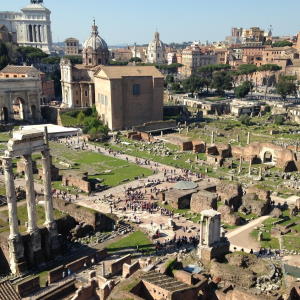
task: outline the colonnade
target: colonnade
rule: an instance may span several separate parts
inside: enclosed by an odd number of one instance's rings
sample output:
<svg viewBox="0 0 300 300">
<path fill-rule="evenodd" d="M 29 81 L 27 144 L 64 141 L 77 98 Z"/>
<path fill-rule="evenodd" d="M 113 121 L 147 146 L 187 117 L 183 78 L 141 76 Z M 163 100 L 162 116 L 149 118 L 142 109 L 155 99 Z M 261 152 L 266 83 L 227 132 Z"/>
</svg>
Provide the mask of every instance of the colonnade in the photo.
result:
<svg viewBox="0 0 300 300">
<path fill-rule="evenodd" d="M 201 212 L 202 216 L 200 222 L 200 237 L 199 246 L 205 246 L 210 247 L 215 243 L 220 241 L 221 215 L 221 214 L 212 210 L 207 210 L 209 211 L 203 211 Z M 206 214 L 206 212 L 213 212 L 213 214 Z"/>
<path fill-rule="evenodd" d="M 19 273 L 20 269 L 19 265 L 23 263 L 25 258 L 24 253 L 24 244 L 19 229 L 19 223 L 17 211 L 17 198 L 15 188 L 13 169 L 13 156 L 7 151 L 5 155 L 2 159 L 2 164 L 4 172 L 5 180 L 7 201 L 10 233 L 8 239 L 10 255 L 10 265 L 12 273 Z M 36 194 L 34 188 L 34 183 L 32 163 L 32 153 L 28 154 L 25 150 L 22 158 L 24 163 L 25 183 L 26 196 L 28 220 L 27 225 L 27 231 L 30 237 L 30 263 L 34 264 L 36 261 L 42 248 L 40 231 L 37 223 L 36 200 Z M 48 249 L 50 253 L 52 251 L 54 239 L 57 235 L 56 223 L 54 219 L 52 195 L 51 180 L 51 159 L 47 136 L 47 132 L 45 132 L 45 145 L 41 148 L 43 177 L 44 208 L 45 210 L 45 222 L 44 224 L 48 231 L 49 249 Z"/>
<path fill-rule="evenodd" d="M 47 25 L 35 25 L 29 24 L 31 25 L 27 25 L 27 40 L 30 42 L 43 42 L 47 41 L 46 36 L 47 38 Z"/>
<path fill-rule="evenodd" d="M 13 238 L 19 235 L 17 209 L 17 201 L 15 189 L 13 170 L 12 157 L 2 157 L 7 193 L 7 200 L 9 217 L 10 231 L 10 238 Z M 32 163 L 32 155 L 24 155 L 23 157 L 25 168 L 24 167 L 25 177 L 25 182 L 26 198 L 28 214 L 28 224 L 27 229 L 28 233 L 33 233 L 38 229 L 37 225 L 36 206 L 36 198 L 34 186 Z M 51 187 L 50 158 L 49 148 L 41 152 L 42 156 L 43 178 L 43 183 L 45 207 L 45 226 L 50 227 L 54 221 L 52 196 Z"/>
</svg>

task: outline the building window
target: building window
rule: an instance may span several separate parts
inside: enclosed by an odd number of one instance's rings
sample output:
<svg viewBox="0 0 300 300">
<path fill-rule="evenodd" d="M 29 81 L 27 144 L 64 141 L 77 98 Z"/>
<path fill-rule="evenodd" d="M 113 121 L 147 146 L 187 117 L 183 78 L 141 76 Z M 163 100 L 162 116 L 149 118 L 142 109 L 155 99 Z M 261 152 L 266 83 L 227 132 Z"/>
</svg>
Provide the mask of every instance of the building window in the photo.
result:
<svg viewBox="0 0 300 300">
<path fill-rule="evenodd" d="M 89 96 L 88 95 L 88 91 L 86 89 L 84 93 L 85 97 Z"/>
<path fill-rule="evenodd" d="M 134 84 L 132 90 L 133 95 L 137 96 L 140 95 L 140 85 L 138 84 Z"/>
</svg>

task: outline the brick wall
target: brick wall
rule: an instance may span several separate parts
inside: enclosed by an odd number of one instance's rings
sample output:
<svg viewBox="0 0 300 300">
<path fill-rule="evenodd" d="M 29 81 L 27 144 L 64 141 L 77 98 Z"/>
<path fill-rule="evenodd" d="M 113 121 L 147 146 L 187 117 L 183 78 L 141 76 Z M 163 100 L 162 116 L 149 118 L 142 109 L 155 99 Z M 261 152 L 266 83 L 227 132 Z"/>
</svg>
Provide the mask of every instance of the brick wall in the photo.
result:
<svg viewBox="0 0 300 300">
<path fill-rule="evenodd" d="M 36 278 L 31 279 L 17 285 L 17 291 L 23 299 L 24 296 L 25 297 L 26 297 L 34 293 L 40 289 L 40 281 L 39 277 L 34 277 Z M 7 300 L 9 300 L 8 298 Z"/>
<path fill-rule="evenodd" d="M 86 178 L 83 178 L 79 176 L 66 175 L 68 176 L 63 176 L 62 180 L 62 184 L 65 186 L 70 186 L 79 188 L 82 191 L 89 194 L 92 191 L 91 184 Z"/>
<path fill-rule="evenodd" d="M 135 264 L 130 265 L 126 263 L 123 264 L 123 268 L 122 275 L 123 278 L 127 278 L 129 277 L 138 270 L 140 269 L 140 265 L 138 261 L 134 263 Z"/>
<path fill-rule="evenodd" d="M 125 256 L 117 260 L 116 260 L 110 264 L 108 268 L 109 272 L 110 273 L 114 275 L 122 272 L 123 266 L 125 263 L 130 265 L 131 263 L 131 255 L 129 254 Z"/>
<path fill-rule="evenodd" d="M 101 213 L 72 203 L 68 203 L 61 199 L 57 198 L 53 198 L 53 204 L 56 209 L 66 213 L 73 217 L 77 222 L 83 222 L 87 224 L 92 226 L 94 229 L 101 230 L 108 230 L 106 231 L 112 230 L 113 226 L 115 222 L 113 219 L 106 215 Z"/>
</svg>

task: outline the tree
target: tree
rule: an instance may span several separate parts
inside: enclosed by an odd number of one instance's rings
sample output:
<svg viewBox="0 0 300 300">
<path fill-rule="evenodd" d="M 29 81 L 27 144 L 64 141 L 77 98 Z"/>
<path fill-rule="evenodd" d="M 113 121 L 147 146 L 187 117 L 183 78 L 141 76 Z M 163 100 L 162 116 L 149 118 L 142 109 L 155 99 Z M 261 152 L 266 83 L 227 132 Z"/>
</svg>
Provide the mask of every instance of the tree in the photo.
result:
<svg viewBox="0 0 300 300">
<path fill-rule="evenodd" d="M 290 95 L 296 95 L 297 91 L 297 87 L 294 81 L 296 77 L 292 76 L 280 76 L 279 80 L 276 86 L 276 90 L 278 94 L 280 94 L 283 100 L 286 100 L 287 96 Z"/>
<path fill-rule="evenodd" d="M 83 125 L 84 124 L 84 120 L 86 117 L 85 113 L 82 111 L 80 111 L 77 116 L 77 120 L 79 125 Z"/>
<path fill-rule="evenodd" d="M 282 125 L 283 124 L 285 120 L 284 116 L 280 115 L 276 115 L 274 118 L 274 124 L 278 125 Z"/>
<path fill-rule="evenodd" d="M 54 81 L 55 96 L 59 98 L 61 98 L 61 72 L 59 68 L 58 70 L 57 70 L 53 72 L 48 75 L 50 77 L 48 78 Z"/>
<path fill-rule="evenodd" d="M 8 50 L 5 44 L 4 43 L 0 41 L 0 70 L 7 66 L 10 60 L 9 57 Z"/>
<path fill-rule="evenodd" d="M 272 44 L 272 47 L 284 47 L 289 46 L 289 47 L 293 46 L 293 43 L 286 40 L 285 41 L 281 41 L 275 42 Z"/>
<path fill-rule="evenodd" d="M 246 115 L 241 115 L 239 119 L 239 120 L 243 125 L 250 126 L 252 124 L 251 119 L 249 116 L 250 115 L 244 114 Z"/>
<path fill-rule="evenodd" d="M 142 62 L 141 58 L 137 57 L 133 57 L 128 61 L 131 62 Z"/>
<path fill-rule="evenodd" d="M 213 74 L 212 85 L 212 87 L 216 89 L 217 93 L 220 95 L 224 95 L 226 89 L 227 90 L 231 90 L 232 88 L 232 79 L 233 81 L 231 74 L 225 71 L 218 71 Z"/>
<path fill-rule="evenodd" d="M 202 91 L 204 85 L 202 79 L 197 76 L 193 75 L 187 79 L 182 82 L 183 88 L 186 92 L 194 93 L 194 92 L 198 91 Z"/>
<path fill-rule="evenodd" d="M 258 69 L 259 72 L 263 72 L 266 80 L 265 94 L 264 96 L 266 100 L 267 92 L 268 88 L 270 84 L 270 81 L 271 75 L 280 70 L 281 70 L 281 67 L 275 64 L 267 64 L 260 66 Z"/>
<path fill-rule="evenodd" d="M 252 93 L 253 86 L 252 81 L 252 76 L 258 69 L 256 65 L 252 64 L 243 64 L 238 67 L 238 74 L 242 75 L 243 76 L 244 74 L 246 82 L 250 83 L 249 88 L 250 86 L 250 89 L 248 93 L 250 92 Z"/>
<path fill-rule="evenodd" d="M 56 56 L 52 56 L 50 57 L 46 57 L 41 60 L 42 63 L 47 64 L 59 64 L 60 60 L 60 57 Z"/>
<path fill-rule="evenodd" d="M 72 64 L 82 64 L 83 60 L 81 56 L 71 55 L 66 56 L 64 57 L 70 60 Z"/>
<path fill-rule="evenodd" d="M 28 64 L 40 63 L 42 59 L 48 57 L 48 54 L 44 53 L 41 49 L 33 47 L 18 47 L 18 49 L 17 50 L 21 58 L 21 62 L 24 63 L 24 62 Z"/>
<path fill-rule="evenodd" d="M 128 62 L 116 61 L 110 60 L 109 63 L 109 65 L 122 66 L 128 65 Z"/>
<path fill-rule="evenodd" d="M 170 84 L 170 90 L 175 91 L 173 92 L 178 93 L 182 91 L 181 88 L 180 83 L 176 82 L 174 82 Z"/>
<path fill-rule="evenodd" d="M 235 88 L 234 92 L 236 96 L 236 97 L 241 98 L 243 98 L 247 96 L 251 90 L 253 86 L 252 82 L 248 81 L 243 82 L 240 86 L 239 86 Z"/>
</svg>

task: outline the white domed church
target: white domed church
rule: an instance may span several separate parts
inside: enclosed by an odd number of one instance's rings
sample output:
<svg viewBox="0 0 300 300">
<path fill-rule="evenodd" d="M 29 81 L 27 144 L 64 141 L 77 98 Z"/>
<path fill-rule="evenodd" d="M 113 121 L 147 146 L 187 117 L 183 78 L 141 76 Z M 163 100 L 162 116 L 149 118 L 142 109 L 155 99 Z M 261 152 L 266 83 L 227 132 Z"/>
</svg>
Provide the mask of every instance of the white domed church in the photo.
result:
<svg viewBox="0 0 300 300">
<path fill-rule="evenodd" d="M 110 54 L 105 40 L 100 37 L 95 21 L 93 23 L 90 37 L 84 42 L 82 54 L 83 63 L 81 64 L 73 65 L 69 59 L 63 58 L 60 63 L 61 75 L 62 99 L 63 99 L 62 106 L 67 108 L 80 107 L 92 107 L 95 103 L 94 73 L 100 68 L 100 65 L 108 65 Z"/>
<path fill-rule="evenodd" d="M 157 32 L 155 32 L 154 36 L 154 40 L 149 43 L 147 53 L 147 62 L 150 63 L 159 64 L 163 64 L 166 62 L 165 55 L 165 47 L 164 43 L 160 40 L 160 34 Z"/>
<path fill-rule="evenodd" d="M 108 64 L 109 60 L 109 52 L 108 47 L 105 41 L 99 36 L 98 32 L 98 28 L 95 23 L 95 20 L 92 29 L 91 36 L 86 40 L 83 46 L 83 64 L 87 66 L 105 65 Z"/>
</svg>

